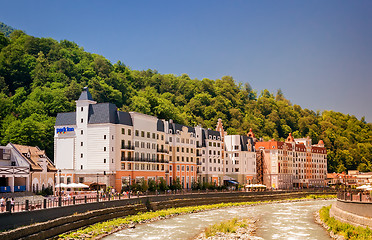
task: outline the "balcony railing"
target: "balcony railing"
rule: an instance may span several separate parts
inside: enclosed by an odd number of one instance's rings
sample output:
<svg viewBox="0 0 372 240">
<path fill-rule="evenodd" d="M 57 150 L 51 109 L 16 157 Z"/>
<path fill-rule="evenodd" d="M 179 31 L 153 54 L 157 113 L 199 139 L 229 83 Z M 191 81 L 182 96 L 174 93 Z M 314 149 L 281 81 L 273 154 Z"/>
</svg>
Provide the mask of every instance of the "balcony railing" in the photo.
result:
<svg viewBox="0 0 372 240">
<path fill-rule="evenodd" d="M 135 149 L 133 145 L 123 145 L 122 144 L 121 149 L 134 150 Z"/>
<path fill-rule="evenodd" d="M 157 152 L 162 153 L 169 153 L 169 151 L 164 149 L 157 149 Z"/>
<path fill-rule="evenodd" d="M 169 161 L 164 159 L 160 159 L 144 158 L 127 157 L 121 157 L 121 161 L 127 161 L 142 162 L 146 162 L 163 163 L 169 163 Z"/>
</svg>

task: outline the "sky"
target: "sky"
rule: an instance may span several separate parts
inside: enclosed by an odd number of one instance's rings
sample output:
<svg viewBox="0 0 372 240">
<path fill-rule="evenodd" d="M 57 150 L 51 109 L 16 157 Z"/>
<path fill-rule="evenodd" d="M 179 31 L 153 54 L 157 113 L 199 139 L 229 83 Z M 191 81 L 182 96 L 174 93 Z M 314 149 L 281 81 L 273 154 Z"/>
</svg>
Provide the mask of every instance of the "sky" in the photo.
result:
<svg viewBox="0 0 372 240">
<path fill-rule="evenodd" d="M 293 104 L 316 111 L 331 110 L 357 116 L 360 120 L 364 115 L 367 122 L 372 122 L 372 1 L 366 0 L 352 1 L 336 0 L 282 1 L 246 0 L 223 1 L 219 0 L 157 1 L 100 1 L 90 0 L 38 1 L 0 0 L 0 21 L 33 36 L 73 41 L 89 52 L 102 55 L 114 63 L 120 60 L 132 69 L 139 70 L 156 69 L 159 73 L 180 75 L 186 73 L 193 79 L 219 79 L 223 76 L 232 76 L 236 82 L 249 83 L 259 94 L 264 88 L 275 94 L 279 88 Z"/>
</svg>

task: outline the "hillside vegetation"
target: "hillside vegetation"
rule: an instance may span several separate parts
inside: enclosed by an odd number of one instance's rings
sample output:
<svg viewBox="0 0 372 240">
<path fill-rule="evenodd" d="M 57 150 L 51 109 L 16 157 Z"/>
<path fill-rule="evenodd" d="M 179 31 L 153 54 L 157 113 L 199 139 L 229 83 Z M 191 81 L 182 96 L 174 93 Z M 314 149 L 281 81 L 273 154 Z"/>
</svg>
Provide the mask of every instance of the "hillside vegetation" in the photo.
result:
<svg viewBox="0 0 372 240">
<path fill-rule="evenodd" d="M 2 22 L 0 22 L 0 32 L 5 33 L 3 34 L 7 37 L 9 37 L 12 32 L 16 30 L 15 29 L 7 25 Z"/>
<path fill-rule="evenodd" d="M 135 111 L 156 116 L 163 119 L 172 119 L 176 122 L 192 126 L 199 124 L 206 128 L 214 128 L 218 118 L 222 118 L 224 126 L 229 134 L 246 134 L 251 127 L 258 138 L 283 140 L 292 132 L 294 137 L 310 136 L 315 143 L 322 138 L 328 150 L 329 171 L 343 171 L 347 169 L 358 169 L 364 171 L 372 171 L 372 124 L 348 115 L 333 111 L 315 112 L 290 103 L 284 96 L 281 90 L 274 94 L 265 89 L 259 93 L 251 88 L 249 84 L 236 83 L 231 76 L 224 76 L 219 79 L 192 79 L 186 74 L 179 76 L 171 74 L 160 74 L 155 70 L 140 71 L 131 69 L 121 62 L 113 64 L 102 56 L 86 52 L 83 48 L 72 42 L 65 40 L 59 42 L 49 38 L 36 38 L 16 29 L 9 38 L 0 33 L 0 134 L 1 144 L 12 143 L 35 145 L 47 150 L 48 157 L 53 158 L 53 132 L 56 114 L 60 112 L 75 111 L 75 104 L 84 86 L 88 86 L 96 102 L 111 102 L 124 111 Z"/>
</svg>

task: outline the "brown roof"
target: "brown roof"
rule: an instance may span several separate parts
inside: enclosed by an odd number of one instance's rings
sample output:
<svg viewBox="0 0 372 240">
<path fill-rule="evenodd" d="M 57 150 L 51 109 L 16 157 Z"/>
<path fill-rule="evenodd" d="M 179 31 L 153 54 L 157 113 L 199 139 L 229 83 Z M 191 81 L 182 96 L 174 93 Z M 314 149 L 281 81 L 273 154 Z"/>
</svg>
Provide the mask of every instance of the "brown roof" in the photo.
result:
<svg viewBox="0 0 372 240">
<path fill-rule="evenodd" d="M 38 171 L 42 171 L 42 167 L 39 165 L 38 161 L 41 157 L 42 155 L 47 161 L 48 165 L 47 167 L 48 171 L 57 171 L 57 170 L 54 165 L 49 158 L 45 155 L 45 151 L 44 150 L 40 150 L 36 145 L 36 147 L 32 146 L 27 146 L 15 144 L 11 144 L 22 156 L 26 161 L 28 161 L 31 167 L 31 170 Z M 27 154 L 30 153 L 30 157 L 28 159 Z"/>
</svg>

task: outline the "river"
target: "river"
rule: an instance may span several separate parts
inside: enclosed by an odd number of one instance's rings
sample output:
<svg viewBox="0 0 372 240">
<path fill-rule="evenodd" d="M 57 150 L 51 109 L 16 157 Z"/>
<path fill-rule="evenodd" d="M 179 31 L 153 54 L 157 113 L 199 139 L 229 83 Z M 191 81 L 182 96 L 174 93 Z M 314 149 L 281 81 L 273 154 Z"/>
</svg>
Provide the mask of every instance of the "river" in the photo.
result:
<svg viewBox="0 0 372 240">
<path fill-rule="evenodd" d="M 191 239 L 205 228 L 215 223 L 234 218 L 251 218 L 258 219 L 257 226 L 258 228 L 256 232 L 257 239 L 272 239 L 301 240 L 330 239 L 328 233 L 320 226 L 314 222 L 313 213 L 318 210 L 323 206 L 327 206 L 333 203 L 333 200 L 315 200 L 313 201 L 292 202 L 284 203 L 277 203 L 254 206 L 248 206 L 219 209 L 186 215 L 182 215 L 168 219 L 145 224 L 141 224 L 132 229 L 125 229 L 104 238 L 106 240 L 117 240 L 121 239 L 130 240 L 140 240 L 169 239 L 173 240 L 182 239 Z"/>
</svg>

